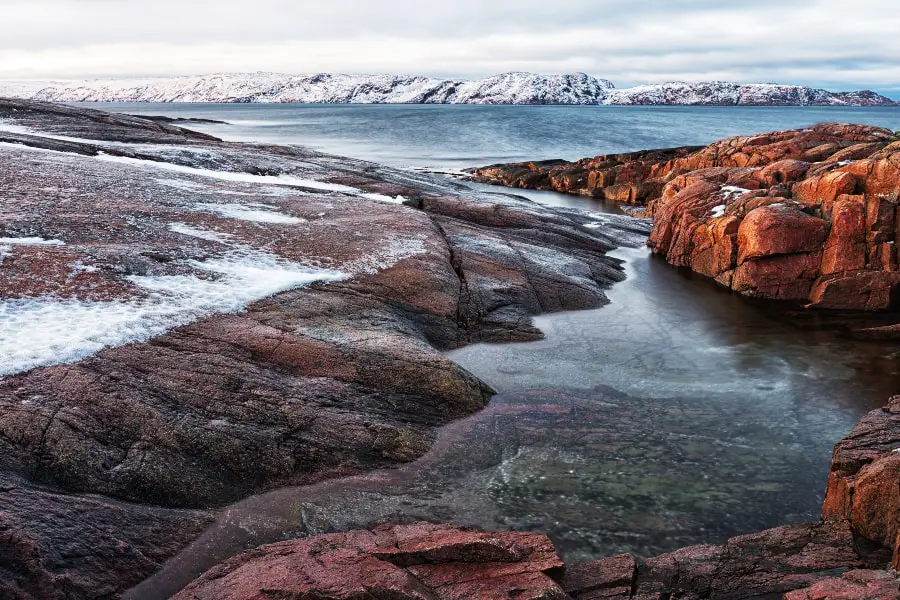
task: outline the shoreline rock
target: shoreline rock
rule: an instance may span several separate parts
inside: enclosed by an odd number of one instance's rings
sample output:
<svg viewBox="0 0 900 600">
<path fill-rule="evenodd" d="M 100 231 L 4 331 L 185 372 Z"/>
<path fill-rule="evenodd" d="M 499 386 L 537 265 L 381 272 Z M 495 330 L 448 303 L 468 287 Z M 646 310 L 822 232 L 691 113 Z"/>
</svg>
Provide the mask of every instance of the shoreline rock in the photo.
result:
<svg viewBox="0 0 900 600">
<path fill-rule="evenodd" d="M 223 142 L 170 125 L 123 115 L 23 101 L 0 101 L 0 214 L 0 304 L 10 319 L 0 376 L 0 555 L 16 557 L 0 566 L 0 596 L 37 599 L 115 597 L 153 573 L 209 523 L 217 508 L 257 492 L 399 465 L 416 459 L 431 447 L 437 427 L 483 408 L 493 391 L 439 352 L 473 342 L 539 339 L 530 317 L 542 312 L 598 307 L 607 302 L 604 290 L 623 278 L 621 262 L 605 255 L 610 248 L 642 238 L 627 217 L 593 229 L 588 214 L 552 210 L 517 197 L 487 198 L 453 183 L 296 148 Z M 54 352 L 26 343 L 34 331 L 57 341 Z M 69 527 L 52 526 L 54 514 Z"/>
<path fill-rule="evenodd" d="M 268 545 L 240 554 L 211 569 L 174 596 L 173 600 L 248 600 L 265 597 L 282 597 L 339 600 L 385 596 L 399 600 L 494 600 L 512 598 L 576 600 L 684 598 L 743 599 L 784 597 L 788 600 L 804 600 L 847 597 L 857 600 L 895 599 L 900 596 L 900 581 L 894 572 L 861 569 L 868 558 L 856 551 L 848 522 L 836 520 L 816 524 L 784 527 L 731 539 L 723 545 L 693 546 L 642 561 L 628 554 L 567 566 L 558 558 L 549 539 L 540 534 L 508 532 L 492 533 L 425 523 L 380 526 L 373 530 L 329 534 Z M 842 580 L 833 578 L 845 570 Z M 847 596 L 831 596 L 836 591 Z"/>
<path fill-rule="evenodd" d="M 900 186 L 900 137 L 890 130 L 862 125 L 822 124 L 811 128 L 724 139 L 701 149 L 687 147 L 598 157 L 574 162 L 519 163 L 474 169 L 474 181 L 579 194 L 647 207 L 644 212 L 655 220 L 648 246 L 672 265 L 691 269 L 742 295 L 807 304 L 812 308 L 851 311 L 884 311 L 894 307 L 900 283 L 896 245 Z M 862 334 L 872 337 L 891 337 L 892 329 L 881 327 Z"/>
</svg>

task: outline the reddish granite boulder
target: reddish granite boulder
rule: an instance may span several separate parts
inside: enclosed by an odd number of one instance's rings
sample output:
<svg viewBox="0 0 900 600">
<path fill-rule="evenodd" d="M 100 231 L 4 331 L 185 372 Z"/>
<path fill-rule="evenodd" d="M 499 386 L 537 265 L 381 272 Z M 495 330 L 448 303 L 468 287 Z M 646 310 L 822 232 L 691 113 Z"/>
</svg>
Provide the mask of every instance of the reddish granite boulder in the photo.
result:
<svg viewBox="0 0 900 600">
<path fill-rule="evenodd" d="M 354 531 L 285 542 L 264 546 L 231 559 L 209 571 L 175 596 L 172 600 L 260 600 L 271 597 L 361 600 L 365 598 L 390 598 L 396 600 L 490 600 L 506 598 L 544 600 L 567 598 L 566 592 L 547 574 L 564 566 L 546 536 L 524 533 L 485 533 L 444 525 L 416 524 L 405 526 L 383 526 L 371 531 Z"/>
<path fill-rule="evenodd" d="M 845 171 L 830 171 L 820 175 L 801 180 L 794 184 L 792 188 L 792 198 L 805 205 L 812 206 L 827 206 L 838 197 L 845 194 L 852 194 L 856 186 L 856 178 L 851 174 Z"/>
<path fill-rule="evenodd" d="M 900 581 L 895 573 L 885 571 L 863 570 L 855 570 L 844 573 L 840 578 L 833 578 L 818 582 L 810 587 L 790 592 L 784 595 L 784 600 L 897 600 L 900 596 Z"/>
<path fill-rule="evenodd" d="M 870 412 L 846 438 L 840 441 L 835 448 L 823 512 L 825 518 L 837 517 L 849 519 L 857 534 L 894 551 L 894 563 L 900 566 L 900 556 L 897 552 L 898 536 L 900 529 L 900 434 L 900 395 L 891 399 L 885 408 Z"/>
<path fill-rule="evenodd" d="M 647 204 L 645 214 L 655 219 L 648 245 L 673 265 L 688 267 L 739 293 L 766 298 L 801 301 L 818 308 L 876 311 L 891 308 L 898 288 L 897 209 L 900 199 L 900 142 L 896 133 L 879 127 L 843 124 L 821 124 L 810 128 L 728 138 L 692 152 L 682 148 L 665 160 L 667 151 L 605 157 L 552 166 L 547 170 L 559 183 L 549 189 L 586 194 L 626 204 Z M 475 170 L 477 180 L 502 183 L 506 174 L 522 171 L 523 164 Z"/>
<path fill-rule="evenodd" d="M 773 256 L 814 252 L 819 249 L 826 238 L 829 225 L 823 220 L 809 215 L 793 207 L 782 205 L 770 205 L 752 210 L 745 216 L 738 229 L 738 256 L 737 260 L 739 265 L 749 260 Z"/>
<path fill-rule="evenodd" d="M 828 275 L 839 272 L 859 270 L 864 268 L 866 264 L 866 205 L 864 196 L 840 195 L 834 203 L 831 212 L 831 231 L 826 242 L 820 270 L 822 275 Z"/>
</svg>

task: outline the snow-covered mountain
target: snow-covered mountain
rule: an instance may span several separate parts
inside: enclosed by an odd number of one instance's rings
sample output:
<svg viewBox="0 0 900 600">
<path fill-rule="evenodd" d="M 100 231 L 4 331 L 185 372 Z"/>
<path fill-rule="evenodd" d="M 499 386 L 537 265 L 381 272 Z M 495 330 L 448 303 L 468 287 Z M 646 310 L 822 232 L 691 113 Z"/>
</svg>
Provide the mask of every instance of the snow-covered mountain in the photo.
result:
<svg viewBox="0 0 900 600">
<path fill-rule="evenodd" d="M 672 83 L 618 89 L 609 81 L 580 73 L 560 75 L 542 75 L 527 73 L 508 73 L 473 81 L 390 75 L 362 76 L 333 74 L 291 75 L 268 73 L 252 73 L 132 80 L 98 80 L 71 82 L 0 82 L 0 95 L 60 102 L 137 102 L 328 103 L 501 104 L 729 105 L 809 105 L 888 106 L 896 103 L 871 91 L 835 92 L 801 86 L 766 84 L 743 84 L 724 82 Z"/>
<path fill-rule="evenodd" d="M 819 106 L 889 106 L 897 104 L 892 100 L 868 90 L 849 92 L 835 92 L 803 86 L 770 84 L 744 84 L 715 81 L 694 83 L 676 82 L 612 90 L 604 99 L 604 104 L 629 105 L 745 105 L 753 106 L 766 105 Z"/>
<path fill-rule="evenodd" d="M 89 101 L 120 102 L 186 102 L 329 103 L 542 104 L 597 104 L 614 85 L 610 82 L 583 74 L 543 75 L 524 73 L 509 73 L 474 81 L 437 79 L 419 76 L 397 76 L 393 75 L 361 76 L 326 74 L 299 76 L 264 73 L 170 78 L 163 79 L 73 82 L 65 86 L 51 85 L 37 91 L 30 98 L 56 102 Z M 5 91 L 0 83 L 0 96 Z"/>
</svg>

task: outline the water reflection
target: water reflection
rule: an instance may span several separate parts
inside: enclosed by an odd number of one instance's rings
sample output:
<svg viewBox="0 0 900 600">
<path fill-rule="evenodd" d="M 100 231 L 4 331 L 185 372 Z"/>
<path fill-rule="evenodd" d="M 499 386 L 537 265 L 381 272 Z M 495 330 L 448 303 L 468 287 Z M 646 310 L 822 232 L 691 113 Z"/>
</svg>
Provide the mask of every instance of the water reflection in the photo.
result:
<svg viewBox="0 0 900 600">
<path fill-rule="evenodd" d="M 219 561 L 247 547 L 291 537 L 370 526 L 380 522 L 423 520 L 452 522 L 490 529 L 534 530 L 549 534 L 566 560 L 577 561 L 628 551 L 646 556 L 694 543 L 720 542 L 730 536 L 783 524 L 817 519 L 832 446 L 869 409 L 881 405 L 900 383 L 893 345 L 852 342 L 821 330 L 799 330 L 701 279 L 687 277 L 637 248 L 616 253 L 627 261 L 629 279 L 611 290 L 612 305 L 598 310 L 543 316 L 536 321 L 547 336 L 544 341 L 509 345 L 475 345 L 451 353 L 452 358 L 501 391 L 485 411 L 444 428 L 431 453 L 404 468 L 298 488 L 288 488 L 250 498 L 224 511 L 218 523 L 156 576 L 133 591 L 132 598 L 164 598 Z"/>
</svg>

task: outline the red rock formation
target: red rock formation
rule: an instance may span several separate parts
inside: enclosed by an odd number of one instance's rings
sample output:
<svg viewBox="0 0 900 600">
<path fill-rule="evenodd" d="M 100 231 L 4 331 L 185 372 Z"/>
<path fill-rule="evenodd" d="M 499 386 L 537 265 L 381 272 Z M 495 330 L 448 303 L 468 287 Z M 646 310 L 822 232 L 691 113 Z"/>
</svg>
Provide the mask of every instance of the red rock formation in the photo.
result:
<svg viewBox="0 0 900 600">
<path fill-rule="evenodd" d="M 405 526 L 383 526 L 371 531 L 354 531 L 272 544 L 238 556 L 212 569 L 175 596 L 172 600 L 261 600 L 265 598 L 306 598 L 320 600 L 361 600 L 365 598 L 390 598 L 396 600 L 488 600 L 508 598 L 536 600 L 565 599 L 567 595 L 548 573 L 563 566 L 551 543 L 544 535 L 523 533 L 485 533 L 444 525 L 416 524 Z"/>
<path fill-rule="evenodd" d="M 802 301 L 819 308 L 873 311 L 890 308 L 900 281 L 897 271 L 897 209 L 900 202 L 900 142 L 893 131 L 870 126 L 827 124 L 801 130 L 783 131 L 725 139 L 693 152 L 686 148 L 591 159 L 549 166 L 529 162 L 528 177 L 520 177 L 522 165 L 498 166 L 474 171 L 477 180 L 528 187 L 535 186 L 601 197 L 620 202 L 648 205 L 646 211 L 655 221 L 648 245 L 672 264 L 690 268 L 742 294 L 766 298 Z"/>
<path fill-rule="evenodd" d="M 826 498 L 823 508 L 823 518 L 839 517 L 849 519 L 856 534 L 893 551 L 893 564 L 900 569 L 900 451 L 900 395 L 891 399 L 887 406 L 864 417 L 850 435 L 836 445 L 833 457 Z"/>
<path fill-rule="evenodd" d="M 861 570 L 854 570 L 843 574 L 840 578 L 833 578 L 821 581 L 807 588 L 793 591 L 785 594 L 784 600 L 896 600 L 900 595 L 900 583 L 894 575 L 885 571 Z"/>
<path fill-rule="evenodd" d="M 204 529 L 216 507 L 277 486 L 303 484 L 412 461 L 429 450 L 437 427 L 483 408 L 492 391 L 440 353 L 470 342 L 536 339 L 529 316 L 543 311 L 598 307 L 607 301 L 603 289 L 624 277 L 618 260 L 603 255 L 617 240 L 612 223 L 602 231 L 583 227 L 593 219 L 510 198 L 500 203 L 431 182 L 416 183 L 406 174 L 296 148 L 225 143 L 163 124 L 79 108 L 0 100 L 0 117 L 33 133 L 0 132 L 0 288 L 5 346 L 0 365 L 0 597 L 34 600 L 115 597 L 145 578 Z M 70 309 L 84 305 L 102 312 L 134 309 L 149 292 L 134 281 L 217 281 L 231 290 L 248 285 L 201 267 L 217 260 L 275 264 L 286 269 L 339 268 L 348 278 L 249 298 L 259 301 L 201 310 L 143 337 L 141 331 L 92 347 L 46 341 L 32 345 L 31 329 L 49 325 L 58 333 L 77 320 Z M 53 311 L 39 324 L 22 320 L 21 298 Z M 261 210 L 280 219 L 247 220 L 220 210 Z M 298 184 L 273 187 L 259 175 L 288 175 Z M 75 329 L 103 335 L 110 325 L 101 319 Z M 24 364 L 9 350 L 22 339 Z M 634 237 L 634 225 L 621 216 L 622 232 Z M 28 245 L 37 237 L 60 244 Z M 50 354 L 34 361 L 34 347 Z M 63 354 L 75 345 L 81 353 Z"/>
<path fill-rule="evenodd" d="M 898 586 L 896 577 L 886 572 L 854 572 L 842 583 L 834 583 L 834 570 L 861 567 L 864 559 L 856 551 L 848 522 L 835 520 L 817 524 L 783 527 L 731 539 L 723 545 L 692 546 L 645 560 L 625 555 L 565 566 L 555 553 L 552 543 L 544 535 L 524 533 L 484 533 L 446 525 L 381 526 L 371 531 L 354 531 L 270 544 L 237 556 L 211 569 L 175 596 L 173 600 L 260 600 L 273 597 L 324 600 L 388 598 L 396 600 L 498 600 L 502 599 L 651 600 L 662 598 L 707 598 L 740 599 L 765 598 L 799 589 L 796 600 L 819 599 L 821 590 L 850 589 L 886 593 Z M 861 595 L 847 598 L 881 598 Z"/>
</svg>

